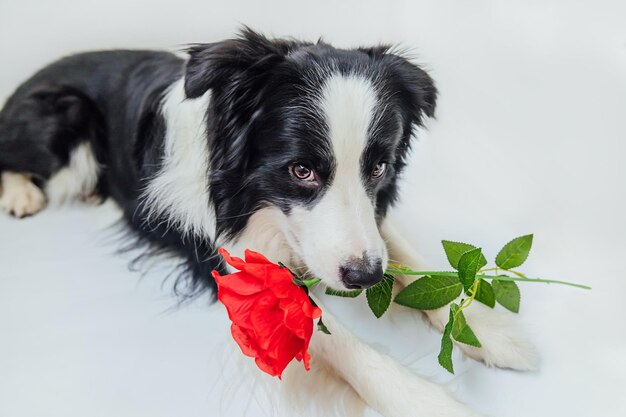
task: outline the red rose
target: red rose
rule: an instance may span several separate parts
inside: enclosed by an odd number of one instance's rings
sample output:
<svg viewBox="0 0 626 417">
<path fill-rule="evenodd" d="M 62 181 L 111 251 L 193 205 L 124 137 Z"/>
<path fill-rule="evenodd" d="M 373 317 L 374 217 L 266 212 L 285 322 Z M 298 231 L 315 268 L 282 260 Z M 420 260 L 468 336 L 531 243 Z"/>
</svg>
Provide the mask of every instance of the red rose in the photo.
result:
<svg viewBox="0 0 626 417">
<path fill-rule="evenodd" d="M 288 269 L 270 262 L 263 255 L 249 250 L 245 250 L 245 260 L 232 256 L 222 248 L 217 252 L 232 266 L 240 272 L 222 276 L 216 271 L 212 272 L 218 287 L 218 298 L 225 306 L 232 324 L 231 329 L 232 335 L 244 354 L 256 358 L 256 363 L 259 368 L 270 375 L 281 377 L 283 370 L 294 357 L 299 361 L 303 361 L 305 368 L 309 370 L 310 355 L 307 351 L 313 331 L 313 320 L 321 316 L 321 309 L 313 305 L 303 288 L 294 283 L 294 277 Z"/>
</svg>

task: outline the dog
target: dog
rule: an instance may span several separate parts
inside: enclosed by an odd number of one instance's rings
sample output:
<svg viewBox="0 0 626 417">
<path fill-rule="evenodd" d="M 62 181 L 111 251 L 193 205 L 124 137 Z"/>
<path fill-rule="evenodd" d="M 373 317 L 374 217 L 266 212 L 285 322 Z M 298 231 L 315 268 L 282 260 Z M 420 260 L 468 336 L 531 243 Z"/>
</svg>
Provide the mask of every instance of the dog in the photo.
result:
<svg viewBox="0 0 626 417">
<path fill-rule="evenodd" d="M 0 114 L 0 170 L 2 182 L 1 208 L 19 218 L 39 213 L 47 204 L 77 198 L 91 202 L 111 198 L 118 204 L 135 237 L 152 249 L 169 251 L 184 259 L 185 294 L 216 293 L 210 271 L 229 272 L 216 255 L 219 246 L 240 257 L 247 248 L 322 280 L 327 286 L 339 289 L 365 289 L 379 282 L 390 259 L 418 269 L 420 261 L 388 220 L 387 213 L 398 197 L 398 179 L 404 168 L 416 129 L 435 113 L 437 89 L 427 72 L 387 45 L 343 50 L 322 41 L 314 43 L 288 39 L 272 39 L 244 27 L 236 38 L 214 43 L 189 45 L 184 57 L 166 52 L 114 50 L 71 55 L 44 68 L 22 84 L 7 101 Z M 471 416 L 475 414 L 439 387 L 412 374 L 393 359 L 360 342 L 330 314 L 323 314 L 333 336 L 313 337 L 310 349 L 317 359 L 352 387 L 362 400 L 387 417 Z M 535 353 L 507 315 L 476 304 L 465 313 L 483 348 L 458 345 L 465 354 L 488 365 L 523 370 L 534 368 Z M 428 323 L 441 332 L 448 318 L 446 307 L 424 313 Z M 412 278 L 397 277 L 406 286 Z"/>
</svg>

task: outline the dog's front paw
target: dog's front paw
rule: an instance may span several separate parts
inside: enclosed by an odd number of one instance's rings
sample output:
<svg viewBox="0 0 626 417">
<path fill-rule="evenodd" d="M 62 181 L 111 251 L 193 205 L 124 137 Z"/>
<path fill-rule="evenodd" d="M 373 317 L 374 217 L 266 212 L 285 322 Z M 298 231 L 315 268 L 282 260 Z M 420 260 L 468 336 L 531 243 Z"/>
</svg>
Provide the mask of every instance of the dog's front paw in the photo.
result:
<svg viewBox="0 0 626 417">
<path fill-rule="evenodd" d="M 442 387 L 422 379 L 403 368 L 389 364 L 375 374 L 376 396 L 371 395 L 363 397 L 367 403 L 386 417 L 481 417 L 468 407 L 450 396 Z"/>
<path fill-rule="evenodd" d="M 493 310 L 476 301 L 463 312 L 469 325 L 481 343 L 480 349 L 457 342 L 457 345 L 465 355 L 486 364 L 486 365 L 523 371 L 529 371 L 537 369 L 538 359 L 536 351 L 525 335 L 515 323 L 515 317 L 510 313 Z M 431 323 L 438 329 L 443 329 L 448 318 L 448 306 L 428 313 Z"/>
<path fill-rule="evenodd" d="M 16 173 L 6 172 L 2 174 L 2 189 L 0 199 L 0 207 L 9 214 L 14 216 L 20 218 L 35 214 L 43 209 L 46 204 L 46 199 L 43 191 L 30 181 L 26 175 Z"/>
<path fill-rule="evenodd" d="M 487 365 L 523 371 L 536 370 L 538 362 L 538 357 L 536 351 L 525 335 L 514 322 L 515 317 L 510 313 L 495 311 L 479 303 L 474 303 L 463 312 L 469 324 L 483 346 L 479 348 L 461 344 L 458 345 L 466 355 L 472 358 L 483 362 Z"/>
</svg>

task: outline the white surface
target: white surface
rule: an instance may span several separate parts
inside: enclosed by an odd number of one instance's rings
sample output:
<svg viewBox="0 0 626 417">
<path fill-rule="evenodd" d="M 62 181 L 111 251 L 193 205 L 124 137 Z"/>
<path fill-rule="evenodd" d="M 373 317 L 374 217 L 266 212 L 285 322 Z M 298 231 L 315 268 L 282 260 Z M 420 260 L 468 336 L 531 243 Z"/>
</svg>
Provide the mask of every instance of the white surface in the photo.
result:
<svg viewBox="0 0 626 417">
<path fill-rule="evenodd" d="M 540 372 L 529 374 L 487 369 L 478 364 L 457 359 L 458 374 L 448 386 L 481 413 L 501 417 L 569 415 L 578 417 L 626 415 L 622 396 L 626 388 L 623 262 L 626 202 L 626 122 L 626 3 L 616 1 L 455 2 L 421 1 L 389 2 L 217 2 L 180 0 L 175 2 L 58 0 L 53 2 L 0 0 L 0 99 L 6 97 L 27 75 L 50 60 L 74 51 L 118 47 L 175 47 L 182 43 L 217 40 L 231 35 L 240 22 L 274 34 L 326 39 L 347 46 L 384 41 L 399 42 L 416 50 L 420 61 L 427 64 L 441 91 L 437 118 L 421 136 L 403 187 L 404 200 L 395 214 L 403 221 L 409 238 L 438 268 L 446 265 L 438 240 L 445 238 L 480 243 L 491 258 L 508 238 L 534 231 L 536 246 L 524 270 L 529 274 L 586 282 L 595 287 L 591 292 L 555 286 L 524 285 L 521 318 L 542 356 Z M 22 222 L 0 215 L 0 417 L 63 416 L 219 416 L 221 397 L 215 387 L 229 384 L 219 373 L 224 353 L 231 346 L 220 306 L 208 307 L 204 301 L 176 310 L 162 270 L 155 269 L 144 277 L 126 270 L 127 259 L 116 255 L 104 229 L 118 216 L 111 204 L 98 208 L 74 207 L 48 211 Z M 386 329 L 365 313 L 362 299 L 335 306 L 361 336 L 438 381 L 451 380 L 434 362 L 439 339 L 412 316 L 399 311 L 396 328 Z M 265 415 L 252 402 L 247 416 Z M 249 398 L 243 392 L 237 401 L 245 405 Z"/>
</svg>

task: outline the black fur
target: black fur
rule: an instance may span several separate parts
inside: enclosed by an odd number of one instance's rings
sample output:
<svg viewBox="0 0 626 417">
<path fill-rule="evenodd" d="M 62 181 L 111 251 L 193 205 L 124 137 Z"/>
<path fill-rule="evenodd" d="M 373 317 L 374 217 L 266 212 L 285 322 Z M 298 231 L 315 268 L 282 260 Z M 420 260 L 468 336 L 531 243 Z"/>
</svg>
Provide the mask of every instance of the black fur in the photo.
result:
<svg viewBox="0 0 626 417">
<path fill-rule="evenodd" d="M 326 183 L 330 183 L 334 165 L 326 138 L 327 127 L 317 114 L 307 111 L 326 78 L 336 70 L 344 74 L 363 73 L 377 80 L 377 87 L 387 95 L 392 109 L 388 114 L 401 116 L 401 139 L 398 148 L 393 148 L 386 142 L 392 138 L 396 120 L 387 120 L 386 136 L 376 139 L 366 155 L 380 156 L 382 148 L 388 153 L 393 149 L 394 155 L 384 155 L 392 163 L 393 173 L 372 192 L 377 194 L 377 212 L 380 218 L 397 198 L 396 177 L 403 169 L 415 126 L 420 126 L 424 115 L 430 117 L 434 115 L 436 92 L 432 79 L 421 69 L 400 56 L 391 54 L 386 46 L 348 51 L 337 49 L 320 41 L 316 44 L 284 40 L 270 40 L 246 28 L 240 38 L 212 44 L 195 45 L 189 49 L 190 57 L 187 67 L 185 87 L 189 97 L 196 97 L 212 89 L 212 105 L 207 118 L 212 135 L 211 150 L 211 189 L 217 215 L 217 233 L 235 237 L 246 225 L 250 213 L 266 205 L 275 205 L 287 212 L 294 202 L 312 202 L 323 193 L 324 188 L 313 191 L 297 187 L 284 180 L 287 166 L 295 160 L 304 161 L 313 166 Z M 372 158 L 364 167 L 369 172 L 379 159 Z"/>
<path fill-rule="evenodd" d="M 387 104 L 375 137 L 371 139 L 362 163 L 365 182 L 374 166 L 382 160 L 389 162 L 391 172 L 382 181 L 369 183 L 368 188 L 380 218 L 397 197 L 396 180 L 404 165 L 414 127 L 420 125 L 424 116 L 433 116 L 437 92 L 430 77 L 418 67 L 384 47 L 341 50 L 322 42 L 310 43 L 291 40 L 271 40 L 246 28 L 238 38 L 216 43 L 191 45 L 188 50 L 190 57 L 187 62 L 169 53 L 145 51 L 106 51 L 71 56 L 44 68 L 19 87 L 0 113 L 0 169 L 31 173 L 45 180 L 66 164 L 71 151 L 80 141 L 91 140 L 103 170 L 100 191 L 117 201 L 140 240 L 151 244 L 155 250 L 171 250 L 185 259 L 191 280 L 189 289 L 215 288 L 209 271 L 221 268 L 210 239 L 189 236 L 166 226 L 168 219 L 145 220 L 146 211 L 139 200 L 142 187 L 160 168 L 167 122 L 159 111 L 164 91 L 183 75 L 187 98 L 196 98 L 211 90 L 211 103 L 207 111 L 207 139 L 210 152 L 210 189 L 217 220 L 217 236 L 233 238 L 243 230 L 251 214 L 263 206 L 274 205 L 288 213 L 294 203 L 314 204 L 326 188 L 305 189 L 285 180 L 288 165 L 294 161 L 304 161 L 315 168 L 324 184 L 331 184 L 335 165 L 326 134 L 328 129 L 323 119 L 310 109 L 325 79 L 334 72 L 363 75 L 372 79 Z"/>
<path fill-rule="evenodd" d="M 181 293 L 191 293 L 200 288 L 215 286 L 209 274 L 212 269 L 220 269 L 219 263 L 211 258 L 212 250 L 209 243 L 184 239 L 176 230 L 166 229 L 159 221 L 146 225 L 138 209 L 138 200 L 144 180 L 157 173 L 161 162 L 165 123 L 158 111 L 164 90 L 183 75 L 185 61 L 172 54 L 148 51 L 105 51 L 75 55 L 61 60 L 45 68 L 26 81 L 9 99 L 0 113 L 0 170 L 32 173 L 44 180 L 67 164 L 70 151 L 83 140 L 91 141 L 103 171 L 99 192 L 105 197 L 110 195 L 118 202 L 138 238 L 133 246 L 150 245 L 148 252 L 166 249 L 176 253 L 185 259 L 187 276 L 191 278 L 185 290 L 183 285 L 177 285 Z"/>
</svg>

